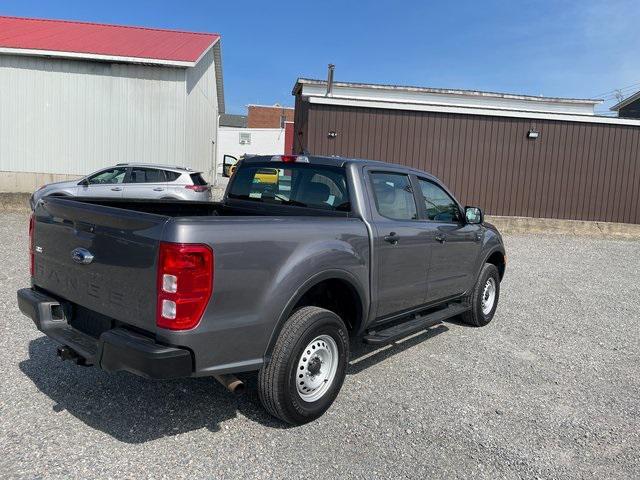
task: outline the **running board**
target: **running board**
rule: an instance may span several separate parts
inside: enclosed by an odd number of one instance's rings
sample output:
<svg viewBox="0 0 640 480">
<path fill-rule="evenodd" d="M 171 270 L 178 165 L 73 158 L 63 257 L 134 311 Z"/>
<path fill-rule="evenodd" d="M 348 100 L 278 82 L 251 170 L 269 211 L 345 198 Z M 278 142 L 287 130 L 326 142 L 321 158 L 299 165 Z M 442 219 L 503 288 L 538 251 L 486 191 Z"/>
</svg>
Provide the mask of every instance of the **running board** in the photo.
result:
<svg viewBox="0 0 640 480">
<path fill-rule="evenodd" d="M 371 332 L 363 337 L 363 342 L 368 344 L 377 345 L 386 344 L 407 336 L 411 334 L 439 324 L 445 320 L 463 313 L 470 310 L 470 306 L 463 304 L 452 304 L 445 308 L 416 318 L 402 323 L 397 324 L 385 329 Z"/>
</svg>

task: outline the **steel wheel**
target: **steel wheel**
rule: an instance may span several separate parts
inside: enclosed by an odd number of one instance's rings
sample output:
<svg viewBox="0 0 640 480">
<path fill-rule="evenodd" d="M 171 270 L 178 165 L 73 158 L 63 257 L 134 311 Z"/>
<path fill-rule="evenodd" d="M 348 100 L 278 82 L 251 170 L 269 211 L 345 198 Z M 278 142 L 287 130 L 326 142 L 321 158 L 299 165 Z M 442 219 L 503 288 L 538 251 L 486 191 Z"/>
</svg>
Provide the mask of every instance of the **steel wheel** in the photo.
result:
<svg viewBox="0 0 640 480">
<path fill-rule="evenodd" d="M 337 372 L 339 355 L 337 344 L 331 336 L 327 335 L 320 335 L 310 342 L 303 351 L 298 361 L 298 367 L 295 372 L 297 392 L 302 400 L 310 403 L 319 400 L 330 388 Z"/>
<path fill-rule="evenodd" d="M 483 289 L 481 307 L 482 305 L 482 313 L 487 316 L 492 310 L 495 302 L 496 294 L 496 284 L 494 278 L 489 277 L 486 282 Z"/>
</svg>

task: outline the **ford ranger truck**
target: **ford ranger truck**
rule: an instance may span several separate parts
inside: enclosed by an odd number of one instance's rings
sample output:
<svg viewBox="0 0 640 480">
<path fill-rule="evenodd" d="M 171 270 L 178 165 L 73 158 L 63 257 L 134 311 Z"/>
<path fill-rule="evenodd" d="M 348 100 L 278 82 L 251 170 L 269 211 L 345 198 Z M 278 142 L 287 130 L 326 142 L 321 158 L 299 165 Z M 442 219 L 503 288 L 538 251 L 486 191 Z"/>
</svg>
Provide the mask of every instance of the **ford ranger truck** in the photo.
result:
<svg viewBox="0 0 640 480">
<path fill-rule="evenodd" d="M 299 425 L 319 417 L 330 407 L 342 386 L 349 361 L 350 338 L 357 338 L 373 346 L 386 344 L 456 316 L 472 326 L 485 326 L 494 318 L 507 259 L 501 236 L 476 207 L 463 207 L 440 181 L 426 172 L 382 162 L 335 157 L 287 156 L 255 156 L 239 162 L 220 203 L 88 198 L 40 198 L 29 223 L 31 287 L 17 291 L 19 308 L 44 333 L 60 344 L 59 357 L 112 372 L 127 371 L 144 377 L 160 379 L 213 376 L 233 391 L 242 388 L 239 372 L 257 372 L 259 396 L 267 411 L 286 422 Z M 269 182 L 262 181 L 266 171 L 273 175 Z"/>
</svg>

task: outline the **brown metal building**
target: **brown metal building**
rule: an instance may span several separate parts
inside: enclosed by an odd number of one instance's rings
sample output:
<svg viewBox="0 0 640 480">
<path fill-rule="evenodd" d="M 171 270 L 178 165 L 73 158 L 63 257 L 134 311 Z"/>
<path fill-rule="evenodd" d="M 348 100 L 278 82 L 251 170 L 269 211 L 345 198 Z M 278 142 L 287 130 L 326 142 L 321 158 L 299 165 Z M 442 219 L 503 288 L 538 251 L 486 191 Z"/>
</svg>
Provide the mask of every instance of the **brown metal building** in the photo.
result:
<svg viewBox="0 0 640 480">
<path fill-rule="evenodd" d="M 292 93 L 296 96 L 294 152 L 375 159 L 406 165 L 430 172 L 443 180 L 464 204 L 481 206 L 487 214 L 498 215 L 640 223 L 640 120 L 595 116 L 592 111 L 599 100 L 538 97 L 481 92 L 342 83 L 334 83 L 328 88 L 327 82 L 299 78 Z"/>
</svg>

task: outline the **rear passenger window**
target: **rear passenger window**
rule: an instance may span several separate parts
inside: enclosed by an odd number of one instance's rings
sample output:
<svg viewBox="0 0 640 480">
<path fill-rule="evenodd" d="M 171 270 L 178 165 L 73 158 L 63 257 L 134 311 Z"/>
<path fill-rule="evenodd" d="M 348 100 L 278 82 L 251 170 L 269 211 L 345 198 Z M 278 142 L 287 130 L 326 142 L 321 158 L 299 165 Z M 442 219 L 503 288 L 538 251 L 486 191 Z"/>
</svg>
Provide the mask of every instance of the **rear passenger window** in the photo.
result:
<svg viewBox="0 0 640 480">
<path fill-rule="evenodd" d="M 165 182 L 164 171 L 159 169 L 145 168 L 133 167 L 131 170 L 130 179 L 130 183 L 161 183 Z"/>
<path fill-rule="evenodd" d="M 396 220 L 414 220 L 418 218 L 416 204 L 408 176 L 404 174 L 380 172 L 372 172 L 371 177 L 373 187 L 376 206 L 379 214 L 385 217 Z"/>
<path fill-rule="evenodd" d="M 190 175 L 194 185 L 204 186 L 208 184 L 207 183 L 200 173 L 195 173 Z"/>
<path fill-rule="evenodd" d="M 166 179 L 167 182 L 172 182 L 178 179 L 181 175 L 180 173 L 172 171 L 164 171 L 164 172 Z"/>
<path fill-rule="evenodd" d="M 460 221 L 460 213 L 456 202 L 441 188 L 437 185 L 427 180 L 419 179 L 420 188 L 424 199 L 427 216 L 429 220 L 444 222 L 456 222 Z"/>
</svg>

